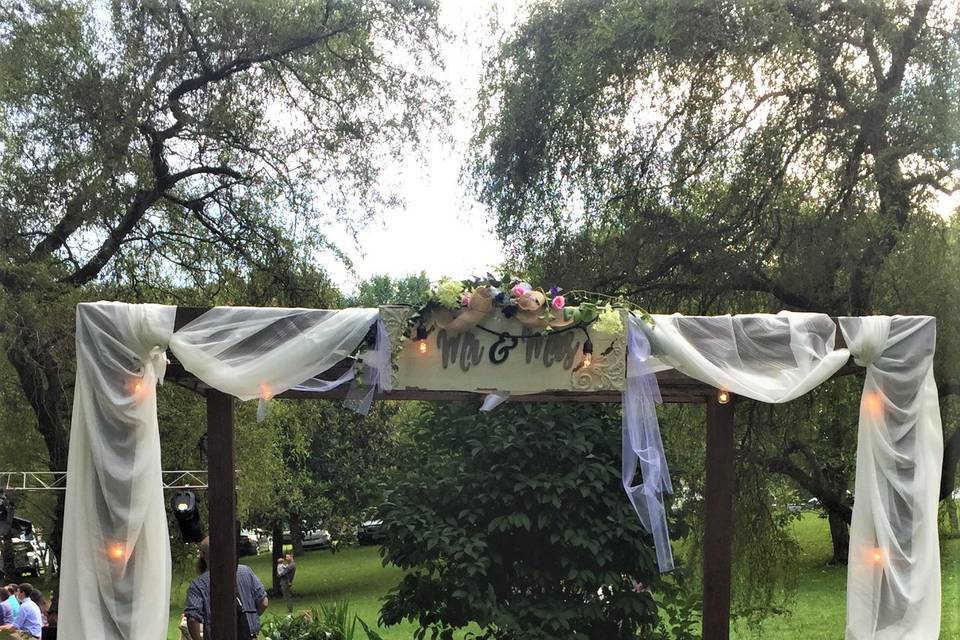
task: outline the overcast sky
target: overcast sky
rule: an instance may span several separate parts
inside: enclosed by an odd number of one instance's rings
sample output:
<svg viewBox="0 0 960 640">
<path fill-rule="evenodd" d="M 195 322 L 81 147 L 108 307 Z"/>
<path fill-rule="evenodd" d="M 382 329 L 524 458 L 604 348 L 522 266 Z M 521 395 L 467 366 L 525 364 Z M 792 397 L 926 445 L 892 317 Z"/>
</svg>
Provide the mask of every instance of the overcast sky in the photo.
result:
<svg viewBox="0 0 960 640">
<path fill-rule="evenodd" d="M 445 76 L 456 104 L 449 129 L 453 144 L 439 140 L 422 150 L 422 159 L 415 154 L 390 171 L 400 173 L 404 206 L 399 210 L 389 211 L 359 233 L 359 248 L 343 229 L 332 231 L 332 240 L 354 260 L 354 276 L 332 256 L 322 262 L 336 284 L 346 291 L 353 291 L 358 281 L 377 274 L 387 274 L 396 277 L 425 271 L 434 280 L 444 276 L 463 278 L 484 273 L 502 263 L 503 254 L 484 213 L 461 180 L 484 54 L 496 39 L 491 17 L 499 24 L 512 24 L 519 4 L 518 0 L 446 0 L 441 3 L 441 23 L 453 38 L 443 46 Z"/>
</svg>

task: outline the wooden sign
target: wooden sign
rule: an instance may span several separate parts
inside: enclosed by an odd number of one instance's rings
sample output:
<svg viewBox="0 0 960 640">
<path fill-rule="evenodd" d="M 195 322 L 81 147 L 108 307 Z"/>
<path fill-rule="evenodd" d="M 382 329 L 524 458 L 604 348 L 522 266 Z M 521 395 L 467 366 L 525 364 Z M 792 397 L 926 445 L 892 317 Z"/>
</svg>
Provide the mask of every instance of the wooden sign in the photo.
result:
<svg viewBox="0 0 960 640">
<path fill-rule="evenodd" d="M 393 390 L 434 390 L 479 392 L 508 391 L 512 394 L 529 394 L 550 391 L 618 391 L 623 389 L 625 374 L 625 334 L 609 335 L 586 328 L 572 327 L 554 331 L 544 336 L 495 310 L 473 328 L 462 332 L 451 332 L 428 317 L 425 325 L 428 331 L 426 340 L 409 339 L 394 354 Z M 410 310 L 384 307 L 380 311 L 390 332 L 393 344 L 398 344 L 399 333 L 408 331 L 406 320 Z M 586 364 L 583 351 L 588 336 L 592 346 L 592 356 Z"/>
</svg>

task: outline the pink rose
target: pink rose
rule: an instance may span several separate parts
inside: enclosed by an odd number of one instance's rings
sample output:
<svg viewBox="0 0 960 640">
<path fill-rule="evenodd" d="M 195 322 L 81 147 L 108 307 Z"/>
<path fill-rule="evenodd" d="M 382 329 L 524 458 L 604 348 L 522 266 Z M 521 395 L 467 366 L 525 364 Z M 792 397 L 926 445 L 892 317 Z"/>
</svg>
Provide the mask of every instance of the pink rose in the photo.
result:
<svg viewBox="0 0 960 640">
<path fill-rule="evenodd" d="M 513 287 L 512 292 L 515 297 L 520 297 L 525 294 L 531 291 L 532 287 L 528 283 L 520 282 Z"/>
<path fill-rule="evenodd" d="M 559 295 L 553 297 L 551 301 L 552 307 L 557 310 L 562 310 L 565 306 L 565 300 L 564 296 Z"/>
</svg>

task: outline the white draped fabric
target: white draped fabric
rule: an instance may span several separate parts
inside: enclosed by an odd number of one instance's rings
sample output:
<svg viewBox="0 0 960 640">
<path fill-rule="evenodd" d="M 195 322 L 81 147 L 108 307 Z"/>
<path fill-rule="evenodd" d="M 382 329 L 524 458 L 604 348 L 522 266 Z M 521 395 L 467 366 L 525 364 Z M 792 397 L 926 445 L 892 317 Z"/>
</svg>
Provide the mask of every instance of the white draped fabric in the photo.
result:
<svg viewBox="0 0 960 640">
<path fill-rule="evenodd" d="M 160 640 L 165 637 L 169 607 L 170 553 L 162 486 L 155 391 L 164 374 L 167 345 L 185 368 L 209 386 L 242 399 L 267 399 L 293 387 L 324 390 L 353 378 L 351 370 L 332 383 L 312 379 L 355 352 L 379 314 L 375 309 L 341 310 L 214 308 L 174 333 L 175 307 L 102 303 L 79 305 L 77 312 L 77 369 L 69 456 L 59 610 L 61 627 L 78 640 Z M 705 317 L 655 316 L 655 328 L 641 324 L 652 349 L 648 360 L 645 343 L 631 342 L 637 367 L 631 365 L 625 402 L 640 397 L 636 387 L 654 371 L 671 368 L 719 388 L 764 402 L 788 402 L 817 386 L 839 370 L 852 354 L 867 369 L 859 428 L 855 505 L 851 530 L 847 625 L 848 639 L 936 638 L 939 632 L 940 573 L 936 518 L 942 445 L 938 400 L 932 372 L 936 322 L 928 317 L 842 318 L 841 324 L 849 349 L 835 349 L 836 326 L 827 315 L 786 313 L 775 315 Z M 654 408 L 635 402 L 628 408 L 636 418 L 624 421 L 625 488 L 653 531 L 662 521 L 658 550 L 662 566 L 669 562 L 665 520 L 650 511 L 670 483 L 654 420 L 644 419 Z M 367 382 L 389 388 L 389 342 L 382 323 L 378 325 L 376 351 L 367 357 Z M 643 486 L 632 485 L 637 460 L 642 466 Z M 358 407 L 369 406 L 367 390 L 355 400 Z"/>
<path fill-rule="evenodd" d="M 622 400 L 622 457 L 621 466 L 622 484 L 626 494 L 645 529 L 652 534 L 659 570 L 667 573 L 675 568 L 669 536 L 664 496 L 673 490 L 659 428 L 656 405 L 662 401 L 656 377 L 651 368 L 651 347 L 643 329 L 644 321 L 629 315 L 627 327 L 627 369 Z M 640 474 L 639 484 L 636 476 L 639 468 Z"/>
<path fill-rule="evenodd" d="M 169 346 L 184 368 L 212 387 L 243 400 L 271 397 L 305 381 L 350 356 L 378 317 L 378 309 L 348 309 L 339 311 L 304 309 L 279 309 L 236 307 L 218 307 L 208 311 L 173 335 Z"/>
<path fill-rule="evenodd" d="M 61 634 L 75 640 L 162 640 L 167 634 L 171 569 L 169 538 L 162 485 L 160 448 L 155 392 L 157 381 L 162 382 L 167 345 L 186 369 L 210 386 L 243 399 L 268 398 L 304 383 L 308 389 L 328 386 L 311 380 L 354 352 L 378 317 L 377 309 L 324 310 L 225 308 L 212 309 L 173 334 L 176 307 L 102 302 L 77 306 L 77 370 L 68 464 L 68 477 L 61 568 L 59 615 Z M 337 382 L 348 381 L 352 376 L 345 373 Z"/>
<path fill-rule="evenodd" d="M 937 524 L 938 498 L 943 450 L 942 431 L 936 386 L 932 369 L 936 331 L 933 317 L 897 317 L 840 318 L 841 329 L 857 363 L 867 368 L 860 411 L 854 505 L 851 527 L 847 584 L 847 616 L 846 637 L 850 640 L 919 640 L 939 637 L 941 606 L 940 557 Z"/>
<path fill-rule="evenodd" d="M 59 619 L 61 637 L 83 640 L 130 640 L 137 638 L 156 640 L 165 639 L 169 613 L 170 549 L 163 492 L 155 388 L 165 369 L 165 349 L 173 330 L 176 307 L 99 303 L 78 305 L 76 323 L 77 367 L 68 462 L 68 475 L 61 556 Z"/>
<path fill-rule="evenodd" d="M 854 510 L 850 533 L 846 635 L 849 640 L 937 639 L 940 625 L 940 568 L 937 529 L 937 509 L 943 448 L 938 399 L 932 369 L 935 340 L 935 319 L 919 316 L 840 318 L 840 324 L 849 349 L 835 349 L 836 325 L 827 315 L 783 312 L 779 314 L 707 317 L 654 316 L 655 327 L 644 327 L 653 348 L 656 369 L 674 368 L 691 377 L 742 396 L 769 403 L 781 403 L 795 399 L 828 379 L 847 362 L 851 354 L 867 371 L 860 411 Z"/>
<path fill-rule="evenodd" d="M 646 331 L 656 358 L 663 366 L 658 368 L 673 368 L 693 378 L 733 393 L 768 403 L 780 403 L 792 400 L 806 393 L 828 379 L 842 367 L 850 357 L 846 350 L 834 350 L 836 326 L 829 316 L 820 314 L 782 312 L 776 315 L 764 314 L 708 317 L 673 315 L 654 315 L 655 327 Z"/>
</svg>

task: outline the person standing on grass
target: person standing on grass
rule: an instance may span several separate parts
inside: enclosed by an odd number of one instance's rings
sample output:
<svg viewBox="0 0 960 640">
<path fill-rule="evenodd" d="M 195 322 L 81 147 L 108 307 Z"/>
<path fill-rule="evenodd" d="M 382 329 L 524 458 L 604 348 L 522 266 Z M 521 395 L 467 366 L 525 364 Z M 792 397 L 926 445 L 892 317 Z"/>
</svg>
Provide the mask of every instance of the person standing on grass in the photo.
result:
<svg viewBox="0 0 960 640">
<path fill-rule="evenodd" d="M 210 576 L 208 565 L 210 541 L 208 536 L 201 542 L 198 563 L 199 576 L 192 581 L 188 589 L 184 614 L 187 619 L 187 627 L 190 640 L 234 640 L 231 638 L 221 638 L 215 635 L 215 630 L 211 629 L 212 615 L 211 611 Z M 251 569 L 244 565 L 238 565 L 236 572 L 236 585 L 238 620 L 238 631 L 244 640 L 256 638 L 260 628 L 260 616 L 266 609 L 269 603 L 264 585 Z"/>
<path fill-rule="evenodd" d="M 292 587 L 296 570 L 296 564 L 292 554 L 288 554 L 282 559 L 278 559 L 277 574 L 279 579 L 281 591 L 287 606 L 288 613 L 293 613 L 293 600 Z"/>
<path fill-rule="evenodd" d="M 40 610 L 30 597 L 34 590 L 31 584 L 23 583 L 18 586 L 16 597 L 21 606 L 12 624 L 0 626 L 0 631 L 12 631 L 14 638 L 26 640 L 39 640 L 42 632 L 42 618 Z"/>
<path fill-rule="evenodd" d="M 18 613 L 20 606 L 19 602 L 16 597 L 18 586 L 17 584 L 10 584 L 5 587 L 6 591 L 5 593 L 0 589 L 0 595 L 6 595 L 6 602 L 10 607 L 15 618 Z"/>
</svg>

